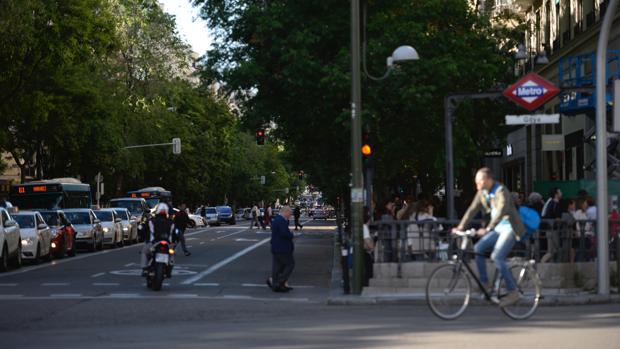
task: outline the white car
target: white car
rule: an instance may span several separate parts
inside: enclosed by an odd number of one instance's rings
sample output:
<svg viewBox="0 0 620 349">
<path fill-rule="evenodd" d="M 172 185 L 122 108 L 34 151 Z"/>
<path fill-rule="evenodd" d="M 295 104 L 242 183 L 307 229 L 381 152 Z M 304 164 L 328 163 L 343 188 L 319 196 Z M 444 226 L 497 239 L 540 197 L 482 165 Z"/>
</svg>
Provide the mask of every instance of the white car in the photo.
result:
<svg viewBox="0 0 620 349">
<path fill-rule="evenodd" d="M 192 219 L 193 223 L 193 227 L 202 227 L 206 226 L 206 220 L 204 219 L 199 215 L 189 213 L 188 215 L 191 221 Z"/>
<path fill-rule="evenodd" d="M 0 271 L 4 271 L 8 270 L 10 260 L 13 259 L 13 266 L 20 267 L 22 262 L 20 229 L 16 221 L 13 220 L 5 208 L 0 208 Z"/>
<path fill-rule="evenodd" d="M 22 258 L 31 260 L 36 263 L 43 259 L 50 260 L 52 259 L 51 248 L 51 239 L 52 237 L 50 229 L 39 212 L 35 211 L 20 211 L 20 212 L 12 215 L 13 219 L 18 223 L 21 235 Z"/>
<path fill-rule="evenodd" d="M 209 225 L 219 225 L 217 210 L 215 207 L 207 207 L 205 208 L 206 214 L 206 218 L 205 216 L 206 224 Z M 200 215 L 201 213 L 201 208 L 198 208 L 195 213 L 196 215 Z"/>
<path fill-rule="evenodd" d="M 123 235 L 124 240 L 130 243 L 138 243 L 137 220 L 132 217 L 128 209 L 124 208 L 114 208 L 117 215 L 121 220 Z"/>
<path fill-rule="evenodd" d="M 76 243 L 81 246 L 84 246 L 91 251 L 99 250 L 103 250 L 103 231 L 100 222 L 91 209 L 83 209 L 67 209 L 63 210 L 68 220 L 76 230 Z"/>
<path fill-rule="evenodd" d="M 122 224 L 122 220 L 118 217 L 114 208 L 108 208 L 106 209 L 95 210 L 94 212 L 102 227 L 103 231 L 104 244 L 108 244 L 111 248 L 124 245 Z"/>
</svg>

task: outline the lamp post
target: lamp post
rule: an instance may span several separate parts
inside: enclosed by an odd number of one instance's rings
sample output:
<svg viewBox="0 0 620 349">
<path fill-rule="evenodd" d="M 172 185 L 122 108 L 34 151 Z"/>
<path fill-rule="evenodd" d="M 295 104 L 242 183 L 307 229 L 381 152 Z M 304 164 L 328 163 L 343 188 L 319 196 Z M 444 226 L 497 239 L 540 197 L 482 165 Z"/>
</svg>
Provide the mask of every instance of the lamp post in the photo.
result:
<svg viewBox="0 0 620 349">
<path fill-rule="evenodd" d="M 519 44 L 517 48 L 517 52 L 515 54 L 515 60 L 519 62 L 524 62 L 529 56 L 531 65 L 530 68 L 533 72 L 535 65 L 545 65 L 549 63 L 549 61 L 544 50 L 537 53 L 533 50 L 526 51 L 524 44 Z M 523 189 L 526 193 L 530 191 L 530 170 L 529 172 L 531 157 L 531 155 L 526 144 L 525 154 L 524 175 L 524 185 Z M 527 137 L 528 129 L 531 125 L 525 125 L 527 143 L 531 143 L 529 137 Z M 525 75 L 525 64 L 523 64 L 523 73 L 520 75 Z M 535 56 L 533 55 L 535 52 Z"/>
<path fill-rule="evenodd" d="M 351 123 L 351 158 L 352 176 L 351 199 L 351 232 L 353 239 L 353 285 L 352 290 L 354 294 L 361 294 L 363 278 L 363 236 L 362 232 L 363 224 L 363 179 L 361 157 L 361 141 L 362 113 L 361 90 L 360 43 L 360 0 L 351 0 L 351 60 L 352 82 Z M 402 46 L 393 51 L 393 55 L 387 58 L 388 71 L 384 75 L 378 78 L 367 75 L 374 80 L 380 80 L 385 78 L 391 73 L 394 64 L 405 61 L 415 60 L 419 58 L 417 52 L 410 46 Z"/>
</svg>

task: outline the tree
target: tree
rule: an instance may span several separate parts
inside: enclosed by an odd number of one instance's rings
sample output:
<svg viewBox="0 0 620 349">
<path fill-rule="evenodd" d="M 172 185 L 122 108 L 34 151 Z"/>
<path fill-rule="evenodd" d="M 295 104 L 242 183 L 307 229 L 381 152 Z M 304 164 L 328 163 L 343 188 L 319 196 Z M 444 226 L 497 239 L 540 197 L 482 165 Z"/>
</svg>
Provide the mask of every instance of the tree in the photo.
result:
<svg viewBox="0 0 620 349">
<path fill-rule="evenodd" d="M 312 175 L 313 184 L 318 185 L 331 199 L 348 189 L 350 167 L 349 132 L 350 106 L 349 6 L 347 2 L 333 0 L 283 1 L 214 1 L 194 0 L 195 4 L 202 6 L 202 15 L 216 31 L 215 44 L 203 59 L 203 78 L 207 81 L 223 81 L 225 89 L 232 93 L 251 91 L 243 105 L 243 122 L 249 129 L 270 120 L 278 125 L 277 135 L 285 145 L 292 164 Z M 488 18 L 476 14 L 466 1 L 427 0 L 423 1 L 379 0 L 368 2 L 367 45 L 368 67 L 376 73 L 394 48 L 404 43 L 415 45 L 422 59 L 402 68 L 388 80 L 377 83 L 364 79 L 363 118 L 373 134 L 379 192 L 397 190 L 399 186 L 412 185 L 413 177 L 423 178 L 427 190 L 432 191 L 440 186 L 443 176 L 443 121 L 443 97 L 452 92 L 485 90 L 506 82 L 510 77 L 513 62 L 507 49 L 516 46 L 516 42 L 506 35 L 507 31 L 495 30 Z M 497 138 L 497 125 L 500 116 L 488 105 L 479 109 L 489 113 L 482 118 L 470 108 L 460 110 L 456 144 L 467 149 L 478 149 Z M 472 157 L 460 157 L 459 169 L 464 169 Z"/>
</svg>

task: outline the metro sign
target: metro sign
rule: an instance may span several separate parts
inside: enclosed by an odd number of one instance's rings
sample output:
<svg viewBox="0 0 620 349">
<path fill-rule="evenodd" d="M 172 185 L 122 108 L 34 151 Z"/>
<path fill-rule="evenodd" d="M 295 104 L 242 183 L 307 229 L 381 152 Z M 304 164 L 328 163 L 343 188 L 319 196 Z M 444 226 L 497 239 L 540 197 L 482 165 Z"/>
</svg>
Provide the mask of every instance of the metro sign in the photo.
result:
<svg viewBox="0 0 620 349">
<path fill-rule="evenodd" d="M 547 80 L 534 73 L 529 73 L 502 92 L 504 96 L 512 100 L 529 111 L 533 111 L 545 103 L 558 94 L 560 90 Z"/>
</svg>

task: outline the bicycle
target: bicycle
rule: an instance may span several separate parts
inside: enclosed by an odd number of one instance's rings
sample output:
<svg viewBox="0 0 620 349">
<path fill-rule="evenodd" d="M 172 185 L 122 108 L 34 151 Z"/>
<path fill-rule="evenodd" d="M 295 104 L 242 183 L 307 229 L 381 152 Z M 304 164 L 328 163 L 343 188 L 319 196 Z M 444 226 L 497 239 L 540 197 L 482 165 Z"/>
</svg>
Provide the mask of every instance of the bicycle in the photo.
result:
<svg viewBox="0 0 620 349">
<path fill-rule="evenodd" d="M 483 293 L 484 299 L 491 303 L 498 305 L 501 299 L 509 293 L 505 287 L 505 282 L 496 268 L 491 291 L 485 289 L 480 280 L 465 259 L 466 254 L 476 254 L 465 250 L 469 243 L 476 234 L 474 230 L 452 233 L 461 239 L 459 247 L 449 263 L 436 268 L 429 277 L 426 287 L 426 300 L 431 311 L 437 316 L 445 320 L 454 320 L 463 314 L 469 304 L 471 297 L 471 284 L 470 277 L 474 279 L 478 287 Z M 509 317 L 516 320 L 526 319 L 533 315 L 537 308 L 541 297 L 541 285 L 540 278 L 534 267 L 536 261 L 517 258 L 512 258 L 510 268 L 521 297 L 518 302 L 510 306 L 500 308 Z"/>
</svg>

